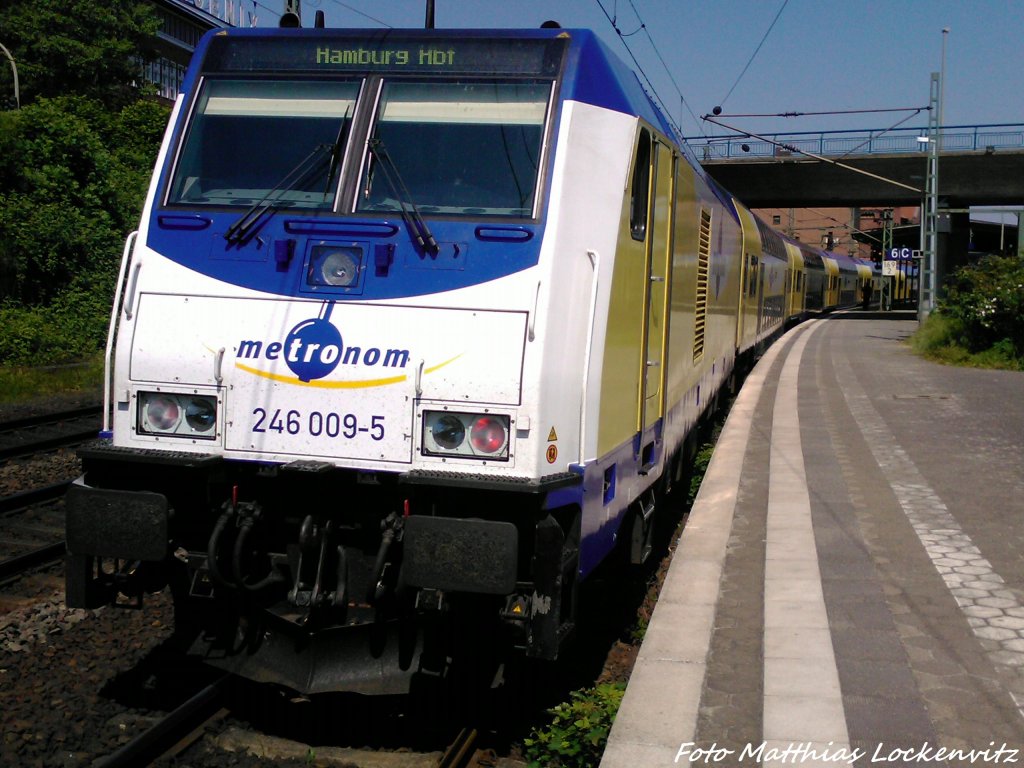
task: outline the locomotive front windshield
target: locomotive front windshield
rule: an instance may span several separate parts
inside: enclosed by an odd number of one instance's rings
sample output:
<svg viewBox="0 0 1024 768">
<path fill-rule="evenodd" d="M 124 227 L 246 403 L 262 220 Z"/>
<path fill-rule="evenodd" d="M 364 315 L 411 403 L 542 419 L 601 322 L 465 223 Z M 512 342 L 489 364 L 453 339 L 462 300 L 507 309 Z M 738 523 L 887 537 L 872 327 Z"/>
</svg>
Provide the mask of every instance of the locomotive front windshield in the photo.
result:
<svg viewBox="0 0 1024 768">
<path fill-rule="evenodd" d="M 250 206 L 270 195 L 277 206 L 310 209 L 329 209 L 334 207 L 337 169 L 340 164 L 338 144 L 353 114 L 360 85 L 360 81 L 274 81 L 213 79 L 206 81 L 195 108 L 168 198 L 169 205 Z"/>
<path fill-rule="evenodd" d="M 391 162 L 384 161 L 375 152 L 368 156 L 356 203 L 357 212 L 400 211 L 402 204 L 415 204 L 422 213 L 531 217 L 537 190 L 545 122 L 551 91 L 551 83 L 513 82 L 425 82 L 389 81 L 384 83 L 370 144 L 383 150 Z"/>
</svg>

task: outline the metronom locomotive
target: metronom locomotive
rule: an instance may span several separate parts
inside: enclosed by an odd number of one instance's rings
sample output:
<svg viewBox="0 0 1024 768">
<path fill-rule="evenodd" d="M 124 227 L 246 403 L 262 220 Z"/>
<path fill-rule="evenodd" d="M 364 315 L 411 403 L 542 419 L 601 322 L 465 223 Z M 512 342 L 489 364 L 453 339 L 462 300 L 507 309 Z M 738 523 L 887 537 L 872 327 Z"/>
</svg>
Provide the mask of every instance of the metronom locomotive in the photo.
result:
<svg viewBox="0 0 1024 768">
<path fill-rule="evenodd" d="M 313 29 L 221 29 L 202 38 L 169 122 L 138 230 L 126 242 L 108 344 L 104 439 L 81 451 L 84 472 L 67 499 L 67 603 L 85 608 L 171 586 L 179 631 L 194 629 L 192 652 L 236 674 L 302 691 L 404 692 L 418 673 L 444 674 L 447 647 L 467 636 L 505 644 L 530 658 L 555 659 L 576 622 L 577 586 L 617 549 L 639 563 L 647 557 L 662 494 L 693 448 L 695 429 L 722 389 L 791 318 L 844 303 L 857 268 L 837 257 L 783 239 L 713 182 L 688 155 L 635 76 L 589 31 L 552 28 L 510 31 Z"/>
</svg>

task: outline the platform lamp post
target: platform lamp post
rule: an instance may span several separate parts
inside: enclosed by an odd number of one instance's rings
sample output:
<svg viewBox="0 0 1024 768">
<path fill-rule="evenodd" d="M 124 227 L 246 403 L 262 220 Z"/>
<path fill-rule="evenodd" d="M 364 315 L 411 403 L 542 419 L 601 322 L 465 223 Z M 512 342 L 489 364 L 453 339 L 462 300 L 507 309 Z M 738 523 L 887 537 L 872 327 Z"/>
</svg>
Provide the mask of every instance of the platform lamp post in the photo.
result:
<svg viewBox="0 0 1024 768">
<path fill-rule="evenodd" d="M 20 95 L 18 74 L 15 61 L 12 55 L 6 47 L 0 44 L 0 48 L 9 61 L 11 66 L 13 75 L 14 97 L 14 104 L 16 109 L 20 109 Z"/>
</svg>

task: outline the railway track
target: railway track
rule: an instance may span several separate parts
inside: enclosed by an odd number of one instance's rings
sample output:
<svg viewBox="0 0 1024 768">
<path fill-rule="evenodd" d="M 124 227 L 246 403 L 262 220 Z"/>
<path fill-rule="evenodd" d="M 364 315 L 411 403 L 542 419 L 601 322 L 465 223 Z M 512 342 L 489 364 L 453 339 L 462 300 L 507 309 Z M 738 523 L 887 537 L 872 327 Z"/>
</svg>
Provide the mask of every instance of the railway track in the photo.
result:
<svg viewBox="0 0 1024 768">
<path fill-rule="evenodd" d="M 225 716 L 228 711 L 224 706 L 230 675 L 225 675 L 202 689 L 175 709 L 168 713 L 148 729 L 107 757 L 95 763 L 100 768 L 132 768 L 143 765 L 149 765 L 162 757 L 173 757 L 189 747 L 204 734 L 207 726 Z"/>
<path fill-rule="evenodd" d="M 100 425 L 100 406 L 90 406 L 7 421 L 0 423 L 0 464 L 6 465 L 4 471 L 13 474 L 15 492 L 0 497 L 0 581 L 6 581 L 27 571 L 59 560 L 64 554 L 64 512 L 62 500 L 71 479 L 34 487 L 40 480 L 38 471 L 30 478 L 21 469 L 23 463 L 7 463 L 12 458 L 24 459 L 30 464 L 37 455 L 45 455 L 59 448 L 70 447 L 95 439 Z"/>
<path fill-rule="evenodd" d="M 60 559 L 65 553 L 64 534 L 64 513 L 62 499 L 70 480 L 0 498 L 0 582 L 17 576 L 33 568 L 43 566 Z"/>
<path fill-rule="evenodd" d="M 124 768 L 152 764 L 159 760 L 175 757 L 186 751 L 232 711 L 229 705 L 232 676 L 225 675 L 200 690 L 179 706 L 162 717 L 147 729 L 113 753 L 95 763 L 98 768 Z M 437 768 L 469 768 L 478 764 L 473 762 L 479 733 L 475 728 L 463 727 L 437 761 Z M 373 764 L 388 765 L 387 754 L 366 749 L 366 756 Z M 410 752 L 396 754 L 395 765 L 406 765 Z M 274 757 L 272 747 L 271 754 L 263 756 L 270 763 L 285 756 Z M 274 743 L 272 738 L 266 744 Z M 349 758 L 352 753 L 346 749 Z"/>
<path fill-rule="evenodd" d="M 443 754 L 438 763 L 438 768 L 465 768 L 469 765 L 475 751 L 478 734 L 476 729 L 467 727 L 462 729 Z"/>
<path fill-rule="evenodd" d="M 13 458 L 80 444 L 96 438 L 101 425 L 101 407 L 97 405 L 7 421 L 0 423 L 0 462 Z"/>
</svg>

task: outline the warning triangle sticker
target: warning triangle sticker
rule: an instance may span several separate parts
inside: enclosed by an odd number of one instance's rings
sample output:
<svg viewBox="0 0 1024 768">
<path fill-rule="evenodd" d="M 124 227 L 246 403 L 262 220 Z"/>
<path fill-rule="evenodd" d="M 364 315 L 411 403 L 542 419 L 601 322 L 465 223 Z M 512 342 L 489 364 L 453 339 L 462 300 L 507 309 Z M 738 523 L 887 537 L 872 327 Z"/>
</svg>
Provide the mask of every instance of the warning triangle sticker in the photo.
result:
<svg viewBox="0 0 1024 768">
<path fill-rule="evenodd" d="M 547 440 L 549 442 L 553 442 L 558 440 L 558 438 L 554 427 L 552 426 L 549 433 Z"/>
</svg>

